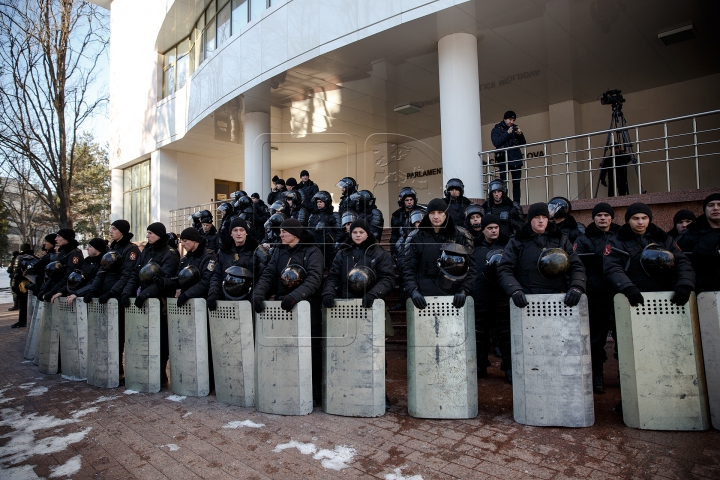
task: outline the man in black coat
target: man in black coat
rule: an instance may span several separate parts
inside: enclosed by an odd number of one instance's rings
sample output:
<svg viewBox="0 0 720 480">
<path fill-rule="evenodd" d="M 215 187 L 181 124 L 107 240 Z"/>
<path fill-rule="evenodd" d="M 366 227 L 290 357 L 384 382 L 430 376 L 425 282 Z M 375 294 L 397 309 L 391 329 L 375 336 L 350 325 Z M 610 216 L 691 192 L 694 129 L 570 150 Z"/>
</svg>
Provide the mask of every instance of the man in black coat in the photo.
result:
<svg viewBox="0 0 720 480">
<path fill-rule="evenodd" d="M 399 208 L 391 214 L 391 235 L 390 240 L 392 257 L 396 258 L 398 253 L 396 244 L 403 234 L 403 229 L 409 230 L 413 227 L 410 223 L 410 213 L 415 207 L 417 203 L 417 196 L 415 190 L 410 187 L 403 187 L 399 193 L 398 204 Z"/>
<path fill-rule="evenodd" d="M 11 284 L 13 289 L 17 295 L 17 301 L 19 313 L 18 320 L 11 328 L 22 328 L 27 326 L 27 315 L 28 293 L 28 289 L 30 282 L 24 275 L 24 273 L 20 267 L 20 263 L 26 255 L 35 255 L 31 245 L 27 244 L 22 244 L 17 256 L 13 260 L 13 267 L 11 277 Z"/>
<path fill-rule="evenodd" d="M 629 190 L 627 174 L 627 165 L 632 162 L 632 156 L 625 151 L 620 149 L 619 145 L 614 146 L 615 155 L 609 155 L 603 158 L 600 165 L 600 182 L 603 186 L 607 186 L 608 197 L 612 197 L 616 196 L 615 185 L 615 180 L 617 177 L 617 195 L 622 196 L 629 194 Z"/>
<path fill-rule="evenodd" d="M 214 311 L 217 307 L 217 301 L 226 299 L 222 287 L 225 271 L 232 266 L 242 267 L 250 271 L 253 276 L 253 288 L 264 271 L 268 261 L 268 253 L 251 235 L 247 223 L 244 219 L 238 218 L 231 223 L 231 239 L 223 244 L 216 257 L 216 263 L 210 283 L 207 301 L 208 308 Z"/>
<path fill-rule="evenodd" d="M 652 211 L 645 203 L 634 203 L 628 207 L 625 216 L 625 223 L 610 240 L 610 248 L 606 249 L 603 262 L 603 273 L 616 291 L 625 295 L 633 307 L 645 303 L 641 292 L 675 291 L 671 301 L 678 305 L 686 304 L 695 285 L 695 274 L 689 260 L 678 247 L 670 236 L 652 223 Z M 674 267 L 671 274 L 648 276 L 641 263 L 641 256 L 644 248 L 652 242 L 673 253 L 674 259 Z"/>
<path fill-rule="evenodd" d="M 605 394 L 604 383 L 603 365 L 607 358 L 605 348 L 608 332 L 612 330 L 613 338 L 616 339 L 613 297 L 615 292 L 612 286 L 605 277 L 603 270 L 603 258 L 612 238 L 621 227 L 613 222 L 614 210 L 608 203 L 598 203 L 593 209 L 592 214 L 593 222 L 587 228 L 584 233 L 578 237 L 574 245 L 576 252 L 584 263 L 587 275 L 587 291 L 589 310 L 589 316 L 590 336 L 594 393 Z"/>
<path fill-rule="evenodd" d="M 500 166 L 500 176 L 503 183 L 507 180 L 507 171 L 510 170 L 513 186 L 513 200 L 519 204 L 521 199 L 521 182 L 523 154 L 519 148 L 515 148 L 508 150 L 495 153 L 495 163 Z M 522 145 L 526 145 L 526 140 L 522 131 L 515 123 L 516 115 L 514 111 L 507 111 L 504 115 L 504 119 L 493 127 L 491 134 L 491 140 L 495 148 L 504 148 Z"/>
<path fill-rule="evenodd" d="M 673 220 L 673 228 L 667 232 L 673 239 L 677 239 L 679 235 L 687 231 L 688 227 L 692 222 L 696 220 L 696 216 L 692 211 L 685 209 L 681 209 L 674 215 Z"/>
<path fill-rule="evenodd" d="M 424 296 L 444 296 L 449 295 L 437 286 L 436 280 L 440 272 L 438 261 L 441 255 L 443 244 L 454 243 L 464 246 L 467 251 L 468 270 L 466 276 L 456 287 L 452 304 L 456 308 L 463 308 L 467 296 L 472 291 L 475 283 L 476 273 L 475 257 L 471 254 L 474 246 L 472 236 L 465 228 L 456 226 L 452 217 L 446 213 L 448 206 L 443 199 L 436 198 L 429 202 L 427 215 L 421 221 L 418 229 L 410 233 L 406 242 L 403 262 L 404 288 L 415 306 L 420 309 L 428 307 Z"/>
<path fill-rule="evenodd" d="M 84 258 L 82 253 L 78 246 L 79 245 L 75 238 L 75 233 L 73 229 L 64 228 L 57 231 L 56 244 L 58 247 L 58 254 L 54 261 L 59 262 L 64 266 L 64 273 L 50 280 L 49 284 L 46 284 L 43 293 L 43 300 L 50 301 L 55 294 L 60 292 L 66 287 L 68 275 L 76 269 L 81 269 Z"/>
<path fill-rule="evenodd" d="M 287 190 L 284 180 L 276 177 L 273 177 L 273 187 L 272 191 L 268 194 L 267 201 L 267 205 L 272 205 L 276 201 L 282 198 Z"/>
<path fill-rule="evenodd" d="M 303 204 L 300 192 L 292 190 L 286 193 L 284 199 L 289 207 L 289 216 L 299 221 L 304 228 L 308 223 L 308 210 L 303 205 Z"/>
<path fill-rule="evenodd" d="M 516 233 L 524 224 L 522 210 L 519 204 L 510 200 L 507 196 L 507 189 L 504 181 L 495 179 L 489 183 L 488 192 L 488 198 L 482 206 L 486 214 L 492 214 L 498 217 L 500 221 L 500 227 L 501 233 L 505 236 L 510 237 Z"/>
<path fill-rule="evenodd" d="M 220 245 L 221 245 L 221 241 L 216 228 L 213 224 L 213 219 L 212 215 L 209 215 L 201 217 L 201 235 L 205 238 L 206 242 L 206 247 L 214 251 L 218 250 Z"/>
<path fill-rule="evenodd" d="M 343 177 L 336 185 L 336 187 L 340 188 L 342 192 L 338 212 L 341 216 L 347 211 L 349 210 L 357 212 L 358 208 L 355 202 L 350 200 L 350 196 L 358 191 L 359 187 L 354 178 L 350 177 Z"/>
<path fill-rule="evenodd" d="M 56 299 L 65 296 L 67 305 L 71 305 L 74 300 L 79 297 L 83 298 L 87 294 L 92 291 L 92 284 L 100 269 L 100 263 L 103 255 L 107 252 L 108 248 L 107 242 L 101 238 L 92 238 L 87 247 L 88 255 L 83 262 L 81 268 L 75 269 L 81 273 L 83 278 L 80 284 L 72 286 L 69 279 L 67 283 L 61 290 L 52 297 L 51 303 Z"/>
<path fill-rule="evenodd" d="M 281 244 L 275 248 L 268 264 L 257 283 L 252 298 L 254 312 L 261 313 L 265 308 L 265 300 L 274 294 L 274 299 L 281 302 L 281 308 L 289 312 L 298 302 L 308 300 L 311 308 L 311 335 L 313 398 L 316 405 L 321 404 L 322 358 L 322 348 L 321 344 L 322 328 L 321 293 L 324 262 L 320 250 L 312 243 L 315 238 L 295 219 L 287 219 L 280 225 L 280 234 Z M 301 266 L 306 273 L 306 279 L 295 287 L 287 286 L 283 280 L 283 271 L 288 268 L 296 269 Z"/>
<path fill-rule="evenodd" d="M 308 221 L 308 230 L 314 235 L 314 243 L 321 251 L 323 255 L 325 268 L 330 268 L 334 258 L 334 249 L 335 239 L 340 236 L 340 224 L 341 220 L 338 214 L 333 211 L 334 209 L 329 191 L 318 191 L 313 197 L 314 207 Z"/>
<path fill-rule="evenodd" d="M 503 234 L 500 225 L 501 220 L 493 214 L 488 214 L 482 217 L 479 227 L 479 235 L 475 237 L 474 248 L 474 255 L 477 268 L 477 280 L 472 292 L 475 304 L 476 339 L 478 356 L 478 377 L 483 377 L 487 375 L 489 342 L 491 333 L 500 350 L 502 361 L 500 369 L 506 373 L 506 380 L 511 381 L 510 320 L 509 299 L 499 284 L 496 273 L 496 264 L 491 265 L 488 269 L 489 252 L 501 253 L 509 241 L 509 237 Z"/>
<path fill-rule="evenodd" d="M 303 206 L 307 209 L 308 212 L 312 212 L 315 207 L 315 202 L 312 198 L 318 193 L 319 189 L 318 185 L 313 182 L 309 177 L 309 173 L 307 170 L 303 170 L 300 172 L 300 176 L 301 182 L 297 186 L 297 190 L 301 191 L 304 202 Z"/>
<path fill-rule="evenodd" d="M 376 200 L 372 192 L 365 190 L 361 190 L 351 196 L 350 200 L 356 204 L 358 217 L 365 219 L 368 223 L 368 225 L 376 239 L 381 239 L 384 226 L 384 218 L 381 210 L 377 208 L 375 204 Z"/>
<path fill-rule="evenodd" d="M 135 297 L 135 306 L 141 308 L 147 299 L 156 298 L 160 300 L 161 307 L 160 328 L 160 351 L 161 385 L 168 384 L 167 369 L 167 364 L 169 357 L 168 323 L 166 297 L 175 295 L 174 288 L 161 289 L 153 282 L 146 284 L 141 282 L 139 275 L 141 269 L 151 262 L 156 263 L 160 267 L 163 277 L 170 278 L 177 272 L 180 259 L 178 252 L 167 245 L 167 234 L 165 226 L 158 221 L 147 226 L 147 244 L 141 253 L 131 277 L 129 281 L 123 290 L 121 301 L 122 306 L 126 308 L 130 306 L 130 297 Z"/>
<path fill-rule="evenodd" d="M 561 231 L 566 234 L 571 243 L 574 243 L 577 238 L 585 231 L 585 226 L 582 222 L 577 222 L 571 214 L 572 208 L 571 202 L 567 199 L 563 197 L 553 197 L 548 204 L 550 218 Z"/>
<path fill-rule="evenodd" d="M 677 243 L 684 252 L 691 252 L 689 256 L 696 274 L 696 293 L 711 291 L 720 291 L 720 193 L 714 193 L 705 198 L 703 205 L 703 214 L 689 225 L 687 231 L 677 238 Z"/>
<path fill-rule="evenodd" d="M 452 218 L 456 226 L 461 226 L 465 224 L 465 211 L 471 203 L 469 199 L 464 196 L 464 183 L 459 179 L 453 178 L 447 181 L 444 192 L 445 196 L 444 200 L 448 207 L 447 211 L 445 213 Z"/>
<path fill-rule="evenodd" d="M 45 236 L 43 242 L 39 258 L 40 260 L 32 269 L 31 273 L 36 275 L 35 282 L 27 287 L 40 299 L 42 301 L 43 288 L 46 284 L 45 271 L 46 266 L 57 257 L 56 246 L 55 241 L 57 236 L 56 233 L 52 233 Z"/>
</svg>

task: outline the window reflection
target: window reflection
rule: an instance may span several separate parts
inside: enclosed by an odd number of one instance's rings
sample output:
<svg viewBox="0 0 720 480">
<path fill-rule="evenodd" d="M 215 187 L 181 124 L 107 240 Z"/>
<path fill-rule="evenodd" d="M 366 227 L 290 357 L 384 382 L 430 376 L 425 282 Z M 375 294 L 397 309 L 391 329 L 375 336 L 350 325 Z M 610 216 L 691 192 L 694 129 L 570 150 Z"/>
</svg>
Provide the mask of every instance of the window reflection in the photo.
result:
<svg viewBox="0 0 720 480">
<path fill-rule="evenodd" d="M 123 182 L 123 218 L 127 219 L 131 226 L 131 231 L 137 235 L 143 233 L 150 222 L 150 161 L 148 160 L 123 170 L 124 181 Z"/>
</svg>

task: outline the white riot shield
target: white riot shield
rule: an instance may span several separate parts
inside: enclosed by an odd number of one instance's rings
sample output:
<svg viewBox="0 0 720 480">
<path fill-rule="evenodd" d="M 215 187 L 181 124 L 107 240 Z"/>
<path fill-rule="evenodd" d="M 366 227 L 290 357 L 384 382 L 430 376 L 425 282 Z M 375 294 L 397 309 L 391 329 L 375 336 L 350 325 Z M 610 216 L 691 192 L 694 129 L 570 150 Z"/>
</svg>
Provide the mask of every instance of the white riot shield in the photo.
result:
<svg viewBox="0 0 720 480">
<path fill-rule="evenodd" d="M 576 307 L 567 307 L 563 301 L 565 294 L 526 295 L 529 305 L 525 308 L 517 308 L 511 301 L 511 340 L 514 420 L 521 424 L 539 426 L 587 427 L 594 424 L 594 404 L 592 385 L 592 371 L 590 349 L 589 316 L 587 298 L 584 294 Z"/>
<path fill-rule="evenodd" d="M 38 365 L 40 373 L 49 374 L 58 374 L 59 339 L 59 316 L 53 311 L 52 304 L 43 301 L 39 348 L 38 349 Z"/>
<path fill-rule="evenodd" d="M 253 323 L 253 312 L 249 301 L 218 301 L 216 310 L 209 312 L 209 318 L 216 400 L 226 404 L 244 407 L 252 407 L 255 403 L 255 361 Z"/>
<path fill-rule="evenodd" d="M 457 310 L 452 304 L 453 296 L 441 296 L 439 297 L 425 297 L 429 306 L 422 310 L 416 308 L 409 298 L 406 305 L 408 321 L 407 333 L 408 397 L 408 411 L 411 416 L 419 418 L 456 419 L 474 418 L 478 413 L 477 360 L 475 337 L 474 303 L 472 297 L 468 296 L 465 305 Z"/>
<path fill-rule="evenodd" d="M 87 383 L 94 386 L 105 388 L 116 388 L 119 384 L 119 368 L 120 364 L 119 347 L 119 316 L 118 303 L 117 299 L 111 299 L 105 304 L 100 304 L 97 299 L 93 299 L 91 303 L 87 304 L 88 344 L 87 365 Z"/>
<path fill-rule="evenodd" d="M 376 417 L 385 414 L 385 302 L 377 298 L 370 309 L 362 308 L 362 299 L 337 299 L 335 308 L 323 309 L 323 374 L 324 381 L 323 412 L 335 415 L 362 417 Z"/>
<path fill-rule="evenodd" d="M 132 303 L 125 311 L 125 382 L 128 389 L 140 392 L 156 393 L 160 391 L 160 299 L 147 299 L 142 308 L 138 308 Z M 133 297 L 130 302 L 135 302 Z"/>
<path fill-rule="evenodd" d="M 66 379 L 84 382 L 87 378 L 87 344 L 88 340 L 87 309 L 83 299 L 78 298 L 68 306 L 65 297 L 61 297 L 53 303 L 54 315 L 58 315 L 60 322 L 60 330 L 59 335 L 60 341 L 61 375 Z"/>
<path fill-rule="evenodd" d="M 306 301 L 301 301 L 289 313 L 282 309 L 280 301 L 267 301 L 265 310 L 257 316 L 257 334 L 255 363 L 256 367 L 255 380 L 255 405 L 257 410 L 264 413 L 284 415 L 305 415 L 311 413 L 313 409 L 311 345 L 311 321 L 310 304 Z"/>
<path fill-rule="evenodd" d="M 177 395 L 192 396 L 207 396 L 210 391 L 210 385 L 208 355 L 208 328 L 206 302 L 204 298 L 189 299 L 182 307 L 177 307 L 177 298 L 167 298 L 169 355 L 171 368 L 170 374 L 171 391 Z"/>
<path fill-rule="evenodd" d="M 704 430 L 709 428 L 709 413 L 696 300 L 693 293 L 687 305 L 679 306 L 672 303 L 673 292 L 643 292 L 644 304 L 633 308 L 623 294 L 616 295 L 614 300 L 615 308 L 623 414 L 625 425 L 635 428 L 654 430 Z"/>
<path fill-rule="evenodd" d="M 712 427 L 720 430 L 720 301 L 720 292 L 702 292 L 697 298 L 699 319 L 702 341 L 704 363 Z"/>
<path fill-rule="evenodd" d="M 35 324 L 34 317 L 36 308 L 38 304 L 37 297 L 32 292 L 28 292 L 27 319 L 27 333 L 24 354 L 24 358 L 28 360 L 34 359 L 37 343 L 33 344 L 33 338 L 36 332 L 35 329 Z"/>
<path fill-rule="evenodd" d="M 43 323 L 45 304 L 48 303 L 38 299 L 34 311 L 31 328 L 33 329 L 29 354 L 33 353 L 33 364 L 37 366 L 39 365 L 39 359 L 40 345 L 42 333 L 42 325 Z"/>
</svg>

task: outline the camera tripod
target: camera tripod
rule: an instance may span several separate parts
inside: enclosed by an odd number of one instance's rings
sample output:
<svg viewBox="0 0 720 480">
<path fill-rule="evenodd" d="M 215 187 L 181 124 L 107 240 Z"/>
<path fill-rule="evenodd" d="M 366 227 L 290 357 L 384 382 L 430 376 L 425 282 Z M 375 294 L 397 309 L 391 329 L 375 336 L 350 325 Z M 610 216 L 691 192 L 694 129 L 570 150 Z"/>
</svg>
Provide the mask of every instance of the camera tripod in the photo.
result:
<svg viewBox="0 0 720 480">
<path fill-rule="evenodd" d="M 627 129 L 623 129 L 613 132 L 608 132 L 602 158 L 604 159 L 609 156 L 613 158 L 612 172 L 607 172 L 611 175 L 616 175 L 615 170 L 617 167 L 615 160 L 616 155 L 613 147 L 619 146 L 625 149 L 625 154 L 629 155 L 637 175 L 638 169 L 637 159 L 634 152 L 634 146 L 629 136 Z M 609 128 L 610 130 L 627 126 L 626 120 L 622 111 L 622 102 L 614 102 L 612 105 L 612 110 L 611 120 Z M 596 183 L 595 198 L 597 198 L 600 182 L 600 174 Z M 617 182 L 613 180 L 613 186 L 616 191 L 618 190 Z M 647 191 L 641 188 L 641 194 Z"/>
</svg>

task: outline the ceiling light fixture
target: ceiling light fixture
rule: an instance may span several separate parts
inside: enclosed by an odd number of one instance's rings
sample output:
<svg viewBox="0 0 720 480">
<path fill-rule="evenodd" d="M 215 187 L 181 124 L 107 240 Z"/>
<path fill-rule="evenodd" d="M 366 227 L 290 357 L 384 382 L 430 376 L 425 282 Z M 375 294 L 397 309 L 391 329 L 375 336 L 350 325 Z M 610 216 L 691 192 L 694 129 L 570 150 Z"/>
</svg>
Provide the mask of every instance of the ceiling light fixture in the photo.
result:
<svg viewBox="0 0 720 480">
<path fill-rule="evenodd" d="M 677 43 L 695 38 L 697 36 L 692 23 L 691 23 L 658 33 L 658 38 L 667 46 Z"/>
<path fill-rule="evenodd" d="M 416 103 L 405 103 L 407 104 L 402 104 L 395 107 L 394 111 L 401 114 L 408 115 L 422 111 L 421 110 L 422 106 Z"/>
</svg>

